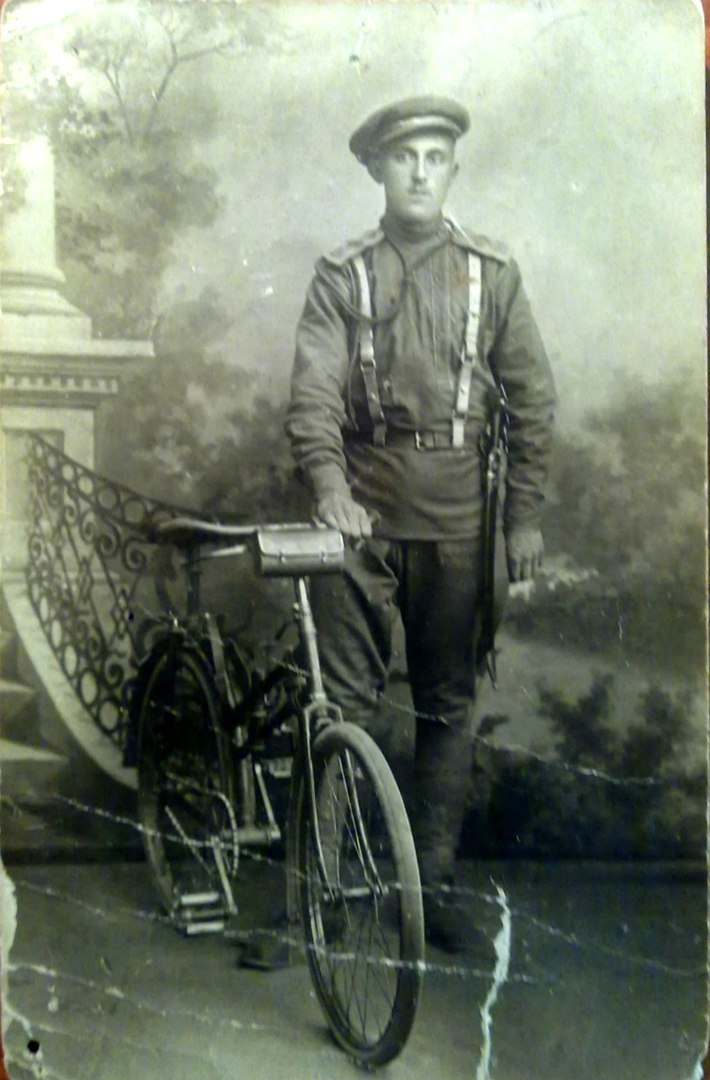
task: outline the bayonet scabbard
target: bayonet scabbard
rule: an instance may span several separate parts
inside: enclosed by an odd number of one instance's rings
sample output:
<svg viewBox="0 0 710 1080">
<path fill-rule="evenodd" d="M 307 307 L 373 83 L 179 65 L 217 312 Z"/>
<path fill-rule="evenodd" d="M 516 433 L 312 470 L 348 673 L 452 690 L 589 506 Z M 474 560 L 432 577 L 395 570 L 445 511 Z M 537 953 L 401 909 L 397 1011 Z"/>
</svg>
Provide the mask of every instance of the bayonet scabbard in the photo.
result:
<svg viewBox="0 0 710 1080">
<path fill-rule="evenodd" d="M 476 646 L 476 661 L 479 672 L 488 672 L 494 685 L 496 684 L 495 645 L 495 560 L 498 501 L 505 444 L 506 399 L 501 391 L 490 396 L 489 403 L 490 416 L 484 445 L 482 449 L 484 457 L 483 478 L 484 497 L 483 502 L 480 599 L 479 636 Z"/>
</svg>

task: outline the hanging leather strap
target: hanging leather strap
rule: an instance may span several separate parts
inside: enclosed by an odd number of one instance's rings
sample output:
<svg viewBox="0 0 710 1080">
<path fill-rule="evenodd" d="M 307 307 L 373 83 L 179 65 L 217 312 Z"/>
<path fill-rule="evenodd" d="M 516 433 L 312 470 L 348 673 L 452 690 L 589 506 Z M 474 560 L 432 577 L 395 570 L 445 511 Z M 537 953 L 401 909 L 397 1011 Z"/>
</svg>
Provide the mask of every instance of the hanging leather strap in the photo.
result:
<svg viewBox="0 0 710 1080">
<path fill-rule="evenodd" d="M 452 420 L 452 447 L 461 449 L 464 445 L 464 434 L 469 404 L 472 378 L 477 359 L 478 332 L 480 323 L 482 271 L 480 257 L 472 252 L 468 252 L 469 295 L 465 339 L 457 383 Z"/>
<path fill-rule="evenodd" d="M 232 687 L 227 673 L 224 652 L 224 644 L 213 616 L 207 612 L 204 617 L 210 643 L 216 684 L 218 688 L 220 699 L 224 705 L 233 708 L 236 704 Z"/>
<path fill-rule="evenodd" d="M 367 406 L 372 426 L 372 441 L 374 445 L 381 446 L 385 445 L 387 429 L 379 391 L 374 350 L 374 338 L 372 318 L 372 302 L 368 277 L 363 255 L 358 255 L 352 260 L 357 280 L 359 297 L 359 307 L 361 318 L 359 326 L 359 362 L 365 388 Z"/>
</svg>

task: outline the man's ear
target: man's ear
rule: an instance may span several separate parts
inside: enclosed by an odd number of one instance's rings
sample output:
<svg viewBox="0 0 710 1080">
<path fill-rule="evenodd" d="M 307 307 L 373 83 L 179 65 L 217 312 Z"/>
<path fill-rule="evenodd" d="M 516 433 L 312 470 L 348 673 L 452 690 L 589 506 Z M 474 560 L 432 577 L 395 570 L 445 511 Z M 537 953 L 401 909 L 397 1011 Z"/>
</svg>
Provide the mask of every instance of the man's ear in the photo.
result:
<svg viewBox="0 0 710 1080">
<path fill-rule="evenodd" d="M 367 159 L 366 166 L 369 173 L 373 180 L 378 183 L 382 183 L 382 172 L 381 159 L 379 154 L 373 154 Z"/>
</svg>

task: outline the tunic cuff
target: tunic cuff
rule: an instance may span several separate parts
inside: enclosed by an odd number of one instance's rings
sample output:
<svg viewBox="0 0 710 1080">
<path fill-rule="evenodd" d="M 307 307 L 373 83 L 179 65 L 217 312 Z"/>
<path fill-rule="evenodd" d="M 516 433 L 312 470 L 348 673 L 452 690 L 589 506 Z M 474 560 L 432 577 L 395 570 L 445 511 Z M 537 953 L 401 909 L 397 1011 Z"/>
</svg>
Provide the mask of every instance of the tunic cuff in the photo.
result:
<svg viewBox="0 0 710 1080">
<path fill-rule="evenodd" d="M 308 470 L 315 497 L 318 501 L 329 494 L 340 493 L 347 496 L 351 494 L 344 472 L 336 463 L 325 463 L 312 467 Z"/>
<path fill-rule="evenodd" d="M 503 520 L 503 528 L 506 536 L 519 529 L 541 529 L 541 505 L 521 505 L 510 507 L 506 505 Z"/>
</svg>

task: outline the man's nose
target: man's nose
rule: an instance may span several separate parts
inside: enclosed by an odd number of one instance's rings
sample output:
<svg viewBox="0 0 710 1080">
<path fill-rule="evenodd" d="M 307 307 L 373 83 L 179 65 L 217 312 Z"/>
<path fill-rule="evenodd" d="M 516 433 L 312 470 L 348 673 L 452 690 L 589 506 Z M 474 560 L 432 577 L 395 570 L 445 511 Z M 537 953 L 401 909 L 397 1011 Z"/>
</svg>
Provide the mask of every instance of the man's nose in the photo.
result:
<svg viewBox="0 0 710 1080">
<path fill-rule="evenodd" d="M 427 176 L 426 158 L 422 157 L 415 157 L 413 163 L 413 178 L 416 180 L 425 180 Z"/>
</svg>

